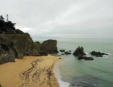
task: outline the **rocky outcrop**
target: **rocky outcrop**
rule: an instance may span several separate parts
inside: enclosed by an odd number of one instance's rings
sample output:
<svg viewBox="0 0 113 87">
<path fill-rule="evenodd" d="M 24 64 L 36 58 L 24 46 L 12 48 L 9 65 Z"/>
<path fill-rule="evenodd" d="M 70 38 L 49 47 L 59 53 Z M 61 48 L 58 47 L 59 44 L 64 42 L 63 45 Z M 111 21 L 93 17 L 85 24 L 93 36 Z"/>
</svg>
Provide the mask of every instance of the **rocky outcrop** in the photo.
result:
<svg viewBox="0 0 113 87">
<path fill-rule="evenodd" d="M 20 30 L 15 28 L 15 23 L 11 23 L 13 22 L 7 20 L 6 22 L 3 17 L 4 16 L 0 16 L 0 64 L 7 62 L 14 61 L 15 61 L 15 58 L 23 58 L 25 56 L 31 56 L 46 55 L 50 53 L 50 54 L 59 52 L 57 50 L 57 41 L 55 40 L 50 40 L 44 41 L 41 45 L 40 42 L 33 42 L 33 41 L 28 33 L 24 33 L 24 32 Z"/>
<path fill-rule="evenodd" d="M 57 41 L 55 40 L 46 40 L 48 41 L 44 41 L 40 46 L 40 54 L 43 55 L 51 54 L 58 53 L 57 46 Z"/>
<path fill-rule="evenodd" d="M 23 58 L 25 56 L 35 56 L 40 55 L 40 47 L 38 43 L 33 42 L 30 36 L 28 36 L 30 35 L 26 33 L 24 34 L 0 34 L 0 61 L 1 61 L 0 63 L 2 63 L 10 61 L 14 61 L 15 56 L 17 58 Z"/>
<path fill-rule="evenodd" d="M 84 51 L 84 48 L 83 47 L 79 47 L 74 51 L 73 55 L 77 56 L 81 56 L 86 55 Z"/>
<path fill-rule="evenodd" d="M 10 62 L 15 61 L 15 58 L 23 58 L 25 56 L 35 56 L 40 55 L 40 44 L 37 42 L 33 42 L 33 41 L 28 33 L 24 33 L 24 32 L 20 30 L 15 28 L 15 23 L 12 23 L 14 22 L 7 20 L 6 22 L 3 17 L 4 16 L 0 16 L 0 64 L 7 62 Z"/>
<path fill-rule="evenodd" d="M 82 47 L 78 47 L 73 54 L 75 57 L 76 55 L 79 60 L 85 59 L 83 60 L 95 60 L 91 57 L 87 57 L 84 51 L 84 48 Z"/>
<path fill-rule="evenodd" d="M 93 56 L 99 57 L 103 57 L 104 55 L 108 55 L 108 54 L 100 52 L 93 51 L 89 53 Z"/>
</svg>

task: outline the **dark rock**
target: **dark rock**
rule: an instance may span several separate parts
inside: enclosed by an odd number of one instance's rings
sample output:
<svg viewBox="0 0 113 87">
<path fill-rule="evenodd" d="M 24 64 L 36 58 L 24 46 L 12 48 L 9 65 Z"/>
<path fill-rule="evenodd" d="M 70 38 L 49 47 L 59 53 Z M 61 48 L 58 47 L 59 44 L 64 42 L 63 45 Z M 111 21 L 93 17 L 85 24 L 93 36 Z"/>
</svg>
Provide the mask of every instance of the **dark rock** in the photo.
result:
<svg viewBox="0 0 113 87">
<path fill-rule="evenodd" d="M 88 60 L 95 60 L 91 57 L 83 56 L 79 56 L 78 59 L 81 60 L 81 59 Z"/>
<path fill-rule="evenodd" d="M 67 55 L 70 55 L 72 53 L 69 51 L 65 51 L 66 56 Z"/>
<path fill-rule="evenodd" d="M 83 47 L 79 47 L 74 51 L 73 55 L 78 56 L 78 57 L 81 56 L 86 55 L 84 51 L 84 48 Z"/>
<path fill-rule="evenodd" d="M 99 52 L 93 51 L 89 53 L 93 56 L 99 57 L 103 57 L 103 55 L 107 55 L 109 54 Z"/>
<path fill-rule="evenodd" d="M 57 46 L 57 41 L 55 40 L 46 40 L 48 41 L 44 41 L 41 45 L 40 49 L 40 53 L 43 54 L 43 53 L 46 54 L 51 54 L 58 53 Z"/>
<path fill-rule="evenodd" d="M 61 49 L 60 52 L 65 52 L 65 50 L 63 49 Z"/>
</svg>

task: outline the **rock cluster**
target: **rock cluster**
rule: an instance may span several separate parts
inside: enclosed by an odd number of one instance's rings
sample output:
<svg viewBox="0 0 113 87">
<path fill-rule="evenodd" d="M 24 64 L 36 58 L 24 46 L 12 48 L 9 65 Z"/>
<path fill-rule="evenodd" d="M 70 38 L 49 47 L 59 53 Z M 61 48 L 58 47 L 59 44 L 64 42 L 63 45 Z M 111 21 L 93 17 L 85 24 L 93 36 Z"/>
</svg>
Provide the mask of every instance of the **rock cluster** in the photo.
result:
<svg viewBox="0 0 113 87">
<path fill-rule="evenodd" d="M 71 50 L 60 49 L 59 51 L 61 55 L 71 55 L 71 53 L 72 55 Z"/>
<path fill-rule="evenodd" d="M 87 57 L 84 51 L 84 48 L 83 47 L 79 47 L 74 51 L 73 55 L 77 56 L 77 57 L 80 61 L 81 59 L 88 60 L 95 60 L 91 57 Z"/>
<path fill-rule="evenodd" d="M 76 55 L 79 60 L 83 59 L 88 60 L 94 60 L 93 57 L 87 57 L 84 51 L 84 48 L 82 47 L 78 47 L 74 52 L 73 54 L 75 57 Z M 103 55 L 108 55 L 108 54 L 100 52 L 94 51 L 93 51 L 89 53 L 93 56 L 99 57 L 103 57 Z"/>
</svg>

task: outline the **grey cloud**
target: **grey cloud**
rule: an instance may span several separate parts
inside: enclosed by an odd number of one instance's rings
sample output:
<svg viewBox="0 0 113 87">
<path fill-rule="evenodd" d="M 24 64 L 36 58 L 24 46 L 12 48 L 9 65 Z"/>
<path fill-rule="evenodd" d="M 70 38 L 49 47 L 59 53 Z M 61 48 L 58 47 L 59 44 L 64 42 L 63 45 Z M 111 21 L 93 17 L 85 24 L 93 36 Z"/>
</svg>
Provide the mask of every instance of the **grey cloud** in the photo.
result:
<svg viewBox="0 0 113 87">
<path fill-rule="evenodd" d="M 94 37 L 111 37 L 113 33 L 113 0 L 1 0 L 0 7 L 0 13 L 2 14 L 6 14 L 8 13 L 11 20 L 17 23 L 17 27 L 21 27 L 22 30 L 26 32 L 29 32 L 33 37 L 37 37 L 45 35 L 45 37 L 51 36 L 58 36 L 62 35 L 67 36 L 72 35 L 72 37 L 75 33 L 75 38 L 78 34 L 82 37 L 89 37 L 89 35 L 92 35 Z"/>
</svg>

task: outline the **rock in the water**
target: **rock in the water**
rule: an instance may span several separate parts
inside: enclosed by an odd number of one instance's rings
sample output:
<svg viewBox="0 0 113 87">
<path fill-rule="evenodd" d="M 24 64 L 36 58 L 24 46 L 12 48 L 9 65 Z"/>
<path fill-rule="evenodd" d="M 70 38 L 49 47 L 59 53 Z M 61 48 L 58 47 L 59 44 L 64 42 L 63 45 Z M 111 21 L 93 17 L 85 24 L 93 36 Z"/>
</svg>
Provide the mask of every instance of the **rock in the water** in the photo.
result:
<svg viewBox="0 0 113 87">
<path fill-rule="evenodd" d="M 88 60 L 95 60 L 91 57 L 83 56 L 79 56 L 78 59 L 81 60 L 81 59 Z"/>
<path fill-rule="evenodd" d="M 99 52 L 93 51 L 90 53 L 92 56 L 101 57 L 103 57 L 103 55 L 107 55 L 109 54 Z"/>
<path fill-rule="evenodd" d="M 61 49 L 60 52 L 65 52 L 65 50 L 63 49 Z"/>
<path fill-rule="evenodd" d="M 91 57 L 84 56 L 86 55 L 84 51 L 84 48 L 82 47 L 78 47 L 73 54 L 73 55 L 77 56 L 77 57 L 80 61 L 81 59 L 88 60 L 95 60 Z"/>
<path fill-rule="evenodd" d="M 41 45 L 40 49 L 40 53 L 43 55 L 44 54 L 51 54 L 58 53 L 57 46 L 57 41 L 55 40 L 46 40 L 48 41 L 44 41 Z"/>
<path fill-rule="evenodd" d="M 84 48 L 83 47 L 79 47 L 74 51 L 73 55 L 78 56 L 78 57 L 81 56 L 86 55 L 84 51 Z"/>
<path fill-rule="evenodd" d="M 69 51 L 65 51 L 66 56 L 67 55 L 70 55 L 72 53 Z"/>
</svg>

